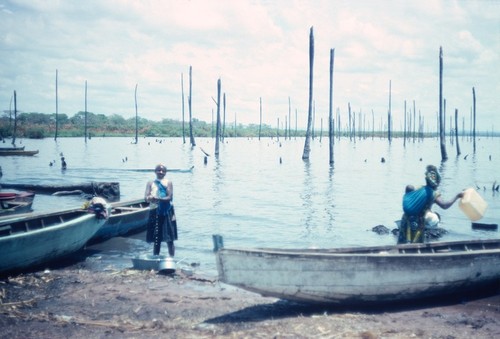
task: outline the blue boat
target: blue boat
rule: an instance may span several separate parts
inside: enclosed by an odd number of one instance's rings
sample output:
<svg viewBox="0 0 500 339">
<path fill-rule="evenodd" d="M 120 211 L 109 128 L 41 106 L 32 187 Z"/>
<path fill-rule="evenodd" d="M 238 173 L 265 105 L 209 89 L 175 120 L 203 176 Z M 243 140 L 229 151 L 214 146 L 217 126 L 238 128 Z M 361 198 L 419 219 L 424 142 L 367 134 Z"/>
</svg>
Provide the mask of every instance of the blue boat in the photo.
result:
<svg viewBox="0 0 500 339">
<path fill-rule="evenodd" d="M 138 199 L 122 202 L 111 203 L 111 212 L 107 221 L 95 234 L 89 241 L 89 244 L 93 244 L 101 242 L 117 236 L 125 236 L 145 231 L 148 223 L 151 210 L 156 208 L 156 204 L 151 204 L 143 199 Z"/>
</svg>

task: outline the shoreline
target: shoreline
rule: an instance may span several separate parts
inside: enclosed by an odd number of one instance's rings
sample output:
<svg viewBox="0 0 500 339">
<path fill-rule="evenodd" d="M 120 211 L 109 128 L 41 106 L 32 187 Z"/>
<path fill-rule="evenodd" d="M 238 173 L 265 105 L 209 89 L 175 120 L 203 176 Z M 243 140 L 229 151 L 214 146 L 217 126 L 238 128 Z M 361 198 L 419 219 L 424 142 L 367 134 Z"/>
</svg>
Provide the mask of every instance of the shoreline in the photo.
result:
<svg viewBox="0 0 500 339">
<path fill-rule="evenodd" d="M 161 338 L 230 338 L 253 337 L 298 338 L 323 337 L 330 338 L 402 338 L 415 337 L 438 338 L 500 337 L 500 288 L 490 295 L 474 299 L 451 300 L 376 307 L 361 309 L 295 303 L 262 296 L 220 283 L 216 278 L 196 274 L 186 275 L 178 268 L 174 274 L 165 275 L 152 271 L 140 271 L 127 268 L 118 268 L 108 263 L 104 264 L 95 258 L 89 257 L 66 265 L 0 279 L 0 323 L 4 336 L 12 338 L 70 338 L 143 338 L 155 336 Z"/>
</svg>

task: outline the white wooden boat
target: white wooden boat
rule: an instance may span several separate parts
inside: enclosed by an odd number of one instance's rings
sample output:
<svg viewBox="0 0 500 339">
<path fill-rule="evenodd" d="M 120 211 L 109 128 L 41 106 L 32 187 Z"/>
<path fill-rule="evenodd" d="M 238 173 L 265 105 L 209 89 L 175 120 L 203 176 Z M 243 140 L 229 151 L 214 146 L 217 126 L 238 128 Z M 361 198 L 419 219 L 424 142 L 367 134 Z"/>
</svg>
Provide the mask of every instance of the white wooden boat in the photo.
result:
<svg viewBox="0 0 500 339">
<path fill-rule="evenodd" d="M 152 209 L 156 208 L 156 204 L 151 204 L 142 199 L 111 203 L 111 214 L 106 222 L 89 241 L 89 244 L 92 244 L 101 242 L 117 236 L 124 236 L 140 232 L 145 231 L 149 220 L 150 212 Z"/>
<path fill-rule="evenodd" d="M 80 250 L 105 222 L 105 219 L 99 219 L 95 215 L 84 210 L 66 210 L 68 211 L 39 214 L 21 214 L 0 218 L 0 275 L 12 271 L 17 271 L 46 263 Z"/>
<path fill-rule="evenodd" d="M 455 294 L 492 286 L 496 288 L 500 287 L 500 239 L 490 240 L 480 240 L 370 247 L 321 249 L 243 249 L 217 248 L 223 241 L 214 236 L 219 281 L 267 296 L 305 302 L 337 304 L 357 304 L 394 302 Z"/>
</svg>

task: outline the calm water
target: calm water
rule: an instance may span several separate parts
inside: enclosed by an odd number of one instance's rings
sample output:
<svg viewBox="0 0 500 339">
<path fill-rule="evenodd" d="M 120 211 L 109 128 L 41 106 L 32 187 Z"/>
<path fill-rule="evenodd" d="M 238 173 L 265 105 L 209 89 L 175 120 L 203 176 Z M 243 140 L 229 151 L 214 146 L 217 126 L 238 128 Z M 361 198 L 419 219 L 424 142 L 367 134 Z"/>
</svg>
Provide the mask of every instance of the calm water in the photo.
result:
<svg viewBox="0 0 500 339">
<path fill-rule="evenodd" d="M 490 205 L 481 223 L 498 223 L 500 218 L 500 194 L 494 194 L 491 188 L 494 181 L 500 182 L 500 138 L 485 138 L 477 140 L 477 151 L 473 154 L 471 141 L 460 140 L 462 155 L 456 158 L 455 146 L 447 144 L 449 160 L 440 166 L 440 149 L 437 139 L 429 139 L 419 143 L 408 142 L 404 148 L 402 140 L 394 140 L 390 146 L 386 140 L 372 139 L 351 141 L 344 139 L 335 142 L 335 164 L 331 168 L 328 163 L 328 140 L 313 139 L 309 163 L 301 160 L 304 139 L 291 140 L 261 139 L 228 139 L 221 145 L 218 159 L 214 155 L 214 141 L 210 139 L 197 139 L 197 146 L 192 148 L 180 139 L 140 139 L 138 144 L 133 144 L 131 138 L 94 138 L 85 143 L 83 138 L 63 138 L 56 142 L 52 139 L 38 140 L 23 139 L 18 142 L 29 150 L 37 149 L 41 152 L 35 157 L 0 157 L 3 176 L 0 182 L 19 183 L 76 183 L 94 181 L 116 181 L 120 183 L 121 200 L 142 198 L 146 182 L 154 177 L 154 173 L 130 171 L 139 168 L 153 168 L 160 161 L 170 168 L 185 169 L 195 166 L 190 173 L 171 172 L 166 175 L 174 184 L 174 199 L 179 228 L 176 256 L 186 262 L 200 262 L 200 270 L 211 275 L 215 273 L 212 234 L 223 234 L 225 246 L 266 247 L 331 247 L 394 244 L 396 239 L 391 235 L 378 235 L 371 231 L 372 227 L 381 224 L 392 229 L 402 213 L 401 200 L 406 184 L 423 185 L 426 164 L 434 164 L 440 168 L 443 179 L 440 189 L 446 201 L 464 188 L 480 186 L 479 192 Z M 442 227 L 450 231 L 442 240 L 498 238 L 498 231 L 475 231 L 456 204 L 444 212 L 436 206 L 443 219 Z M 144 241 L 144 233 L 132 237 L 112 240 L 98 247 L 104 259 L 130 265 L 129 257 L 152 250 Z M 37 194 L 33 208 L 38 212 L 83 205 L 83 200 L 76 196 L 55 197 Z M 60 152 L 63 152 L 69 167 L 64 173 L 60 169 Z M 201 148 L 211 154 L 206 165 Z M 55 160 L 56 164 L 51 167 L 49 163 Z"/>
</svg>

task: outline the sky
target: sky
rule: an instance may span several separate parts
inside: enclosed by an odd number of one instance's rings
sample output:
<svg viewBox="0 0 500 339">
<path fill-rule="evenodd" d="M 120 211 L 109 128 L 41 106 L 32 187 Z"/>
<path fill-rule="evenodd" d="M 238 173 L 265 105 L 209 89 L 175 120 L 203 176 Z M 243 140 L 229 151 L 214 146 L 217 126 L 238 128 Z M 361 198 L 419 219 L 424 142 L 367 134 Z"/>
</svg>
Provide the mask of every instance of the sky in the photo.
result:
<svg viewBox="0 0 500 339">
<path fill-rule="evenodd" d="M 330 54 L 334 49 L 333 86 L 333 110 L 343 126 L 348 122 L 348 106 L 365 129 L 384 129 L 390 104 L 395 129 L 402 130 L 405 108 L 408 115 L 422 117 L 425 130 L 435 130 L 439 103 L 439 49 L 443 50 L 443 96 L 446 101 L 446 125 L 458 109 L 459 129 L 470 130 L 474 87 L 476 95 L 477 130 L 500 131 L 500 0 L 360 0 L 356 1 L 328 0 L 184 0 L 20 0 L 0 1 L 0 112 L 13 110 L 13 94 L 16 90 L 18 112 L 56 113 L 56 69 L 57 73 L 58 112 L 71 116 L 84 110 L 97 114 L 119 114 L 126 118 L 136 117 L 135 90 L 137 85 L 137 112 L 140 117 L 153 120 L 170 119 L 181 120 L 183 111 L 187 120 L 190 75 L 192 68 L 192 117 L 210 123 L 217 113 L 217 83 L 219 79 L 225 100 L 227 123 L 259 124 L 262 106 L 262 122 L 275 127 L 290 122 L 292 127 L 306 128 L 309 100 L 309 49 L 311 28 L 314 36 L 313 95 L 315 128 L 327 125 L 330 103 Z"/>
</svg>

